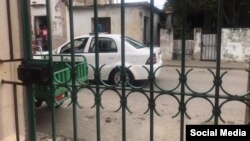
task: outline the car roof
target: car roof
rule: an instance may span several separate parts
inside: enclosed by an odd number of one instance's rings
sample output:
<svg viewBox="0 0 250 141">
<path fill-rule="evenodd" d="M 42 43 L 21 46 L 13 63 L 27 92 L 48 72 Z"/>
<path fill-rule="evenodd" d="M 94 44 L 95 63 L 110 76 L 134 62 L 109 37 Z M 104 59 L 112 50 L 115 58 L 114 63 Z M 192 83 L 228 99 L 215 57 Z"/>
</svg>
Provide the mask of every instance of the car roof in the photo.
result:
<svg viewBox="0 0 250 141">
<path fill-rule="evenodd" d="M 110 34 L 100 33 L 99 32 L 98 37 L 121 37 L 121 35 L 117 34 Z M 93 37 L 96 35 L 91 33 L 89 34 L 88 34 L 77 36 L 74 38 L 78 38 L 89 37 Z"/>
</svg>

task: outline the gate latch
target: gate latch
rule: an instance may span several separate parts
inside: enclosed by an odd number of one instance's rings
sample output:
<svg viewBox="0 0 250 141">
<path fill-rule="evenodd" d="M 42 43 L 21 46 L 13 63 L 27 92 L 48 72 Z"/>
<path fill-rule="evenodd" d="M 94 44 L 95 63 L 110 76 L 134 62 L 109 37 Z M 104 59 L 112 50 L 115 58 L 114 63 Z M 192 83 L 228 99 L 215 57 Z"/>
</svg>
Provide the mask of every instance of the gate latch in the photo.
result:
<svg viewBox="0 0 250 141">
<path fill-rule="evenodd" d="M 48 85 L 50 81 L 50 73 L 48 65 L 48 61 L 41 61 L 36 60 L 34 61 L 30 61 L 22 62 L 22 64 L 20 64 L 17 70 L 18 74 L 18 79 L 22 81 L 25 84 L 33 84 L 44 85 Z"/>
</svg>

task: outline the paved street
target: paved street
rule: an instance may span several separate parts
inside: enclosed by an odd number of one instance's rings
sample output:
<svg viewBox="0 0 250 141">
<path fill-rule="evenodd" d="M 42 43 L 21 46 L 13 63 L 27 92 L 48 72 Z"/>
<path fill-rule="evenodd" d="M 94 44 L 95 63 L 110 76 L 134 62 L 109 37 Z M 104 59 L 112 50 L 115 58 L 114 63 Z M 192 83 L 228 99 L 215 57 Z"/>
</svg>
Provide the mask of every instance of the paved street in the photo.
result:
<svg viewBox="0 0 250 141">
<path fill-rule="evenodd" d="M 163 95 L 156 100 L 156 107 L 161 116 L 157 116 L 156 113 L 154 118 L 155 140 L 160 141 L 167 141 L 165 140 L 175 141 L 179 140 L 180 128 L 180 114 L 176 118 L 172 118 L 178 111 L 178 102 L 171 96 L 167 95 Z M 131 114 L 127 112 L 126 118 L 127 120 L 127 141 L 144 141 L 149 140 L 149 113 L 144 114 L 148 106 L 148 102 L 146 98 L 143 94 L 134 91 L 128 98 L 128 106 L 133 113 Z M 104 91 L 102 98 L 102 103 L 104 108 L 101 112 L 101 136 L 103 141 L 120 141 L 122 133 L 121 130 L 121 111 L 113 112 L 120 107 L 120 100 L 116 93 L 112 91 Z M 92 141 L 96 140 L 96 113 L 95 108 L 90 108 L 94 103 L 94 98 L 92 93 L 88 90 L 81 90 L 78 95 L 79 104 L 84 108 L 77 110 L 77 114 L 78 120 L 77 119 L 79 141 Z M 185 118 L 185 124 L 209 124 L 214 122 L 212 120 L 208 123 L 203 122 L 211 117 L 212 113 L 212 106 L 208 101 L 200 98 L 194 98 L 187 103 L 187 113 L 192 119 Z M 246 93 L 247 89 L 247 83 L 248 73 L 242 69 L 228 69 L 228 73 L 224 75 L 222 86 L 224 90 L 233 95 L 241 95 Z M 201 93 L 208 91 L 213 85 L 213 75 L 205 68 L 200 67 L 190 71 L 187 77 L 187 82 L 189 89 Z M 62 107 L 56 110 L 56 128 L 58 136 L 72 139 L 73 133 L 72 107 L 68 105 L 70 101 L 66 101 Z M 245 105 L 238 102 L 229 102 L 222 106 L 222 110 L 221 117 L 225 120 L 225 124 L 235 124 L 244 123 L 244 119 Z M 179 67 L 171 66 L 160 70 L 160 77 L 157 81 L 157 83 L 162 89 L 169 90 L 173 89 L 179 84 L 179 76 L 176 70 Z M 37 123 L 37 131 L 40 133 L 51 134 L 51 128 L 50 111 L 44 104 L 41 108 L 37 109 L 36 117 Z M 214 88 L 209 94 L 214 94 Z M 179 87 L 174 91 L 180 91 Z M 221 91 L 222 96 L 225 93 Z M 187 72 L 190 68 L 186 68 Z M 226 71 L 222 69 L 222 73 Z M 186 101 L 189 97 L 185 97 Z M 212 103 L 215 99 L 211 99 Z M 186 89 L 187 93 L 190 90 Z M 220 100 L 222 103 L 224 100 Z"/>
</svg>

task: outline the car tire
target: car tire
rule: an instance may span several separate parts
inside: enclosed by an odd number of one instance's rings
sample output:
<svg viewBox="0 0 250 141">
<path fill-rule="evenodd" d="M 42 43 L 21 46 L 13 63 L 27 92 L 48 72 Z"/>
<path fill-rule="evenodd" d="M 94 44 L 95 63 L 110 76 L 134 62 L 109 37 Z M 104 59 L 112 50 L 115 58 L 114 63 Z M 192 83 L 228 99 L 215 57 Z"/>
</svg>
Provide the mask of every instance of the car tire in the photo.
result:
<svg viewBox="0 0 250 141">
<path fill-rule="evenodd" d="M 121 74 L 119 70 L 120 69 L 115 69 L 112 71 L 111 72 L 109 76 L 109 83 L 112 85 L 121 85 L 120 74 Z M 134 78 L 132 74 L 128 69 L 127 72 L 127 76 L 131 85 L 132 84 L 134 83 Z"/>
</svg>

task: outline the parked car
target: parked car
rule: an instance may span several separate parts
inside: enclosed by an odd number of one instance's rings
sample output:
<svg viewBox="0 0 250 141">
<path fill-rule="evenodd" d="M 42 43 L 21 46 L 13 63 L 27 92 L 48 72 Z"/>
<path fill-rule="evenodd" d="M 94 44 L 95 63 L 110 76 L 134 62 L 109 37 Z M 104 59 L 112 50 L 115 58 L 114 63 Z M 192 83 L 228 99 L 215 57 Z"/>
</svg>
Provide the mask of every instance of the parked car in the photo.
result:
<svg viewBox="0 0 250 141">
<path fill-rule="evenodd" d="M 100 67 L 104 65 L 101 70 L 101 79 L 109 82 L 113 84 L 118 84 L 120 81 L 120 71 L 119 66 L 121 66 L 121 35 L 113 34 L 99 34 L 98 38 L 99 52 L 99 61 Z M 149 75 L 147 71 L 144 67 L 149 69 L 150 61 L 150 48 L 145 46 L 137 41 L 129 37 L 125 37 L 125 65 L 127 69 L 128 78 L 131 83 L 140 80 L 147 80 Z M 86 35 L 75 37 L 74 42 L 74 50 L 75 54 L 79 55 L 83 55 L 87 58 L 87 62 L 91 65 L 95 67 L 95 36 L 90 34 L 91 35 Z M 57 48 L 53 50 L 53 54 L 60 54 L 64 55 L 67 54 L 71 54 L 71 44 L 69 40 Z M 162 65 L 162 61 L 160 57 L 161 52 L 159 47 L 154 47 L 153 59 L 154 69 L 155 69 Z M 89 80 L 94 79 L 94 73 L 93 69 L 89 66 Z"/>
</svg>

